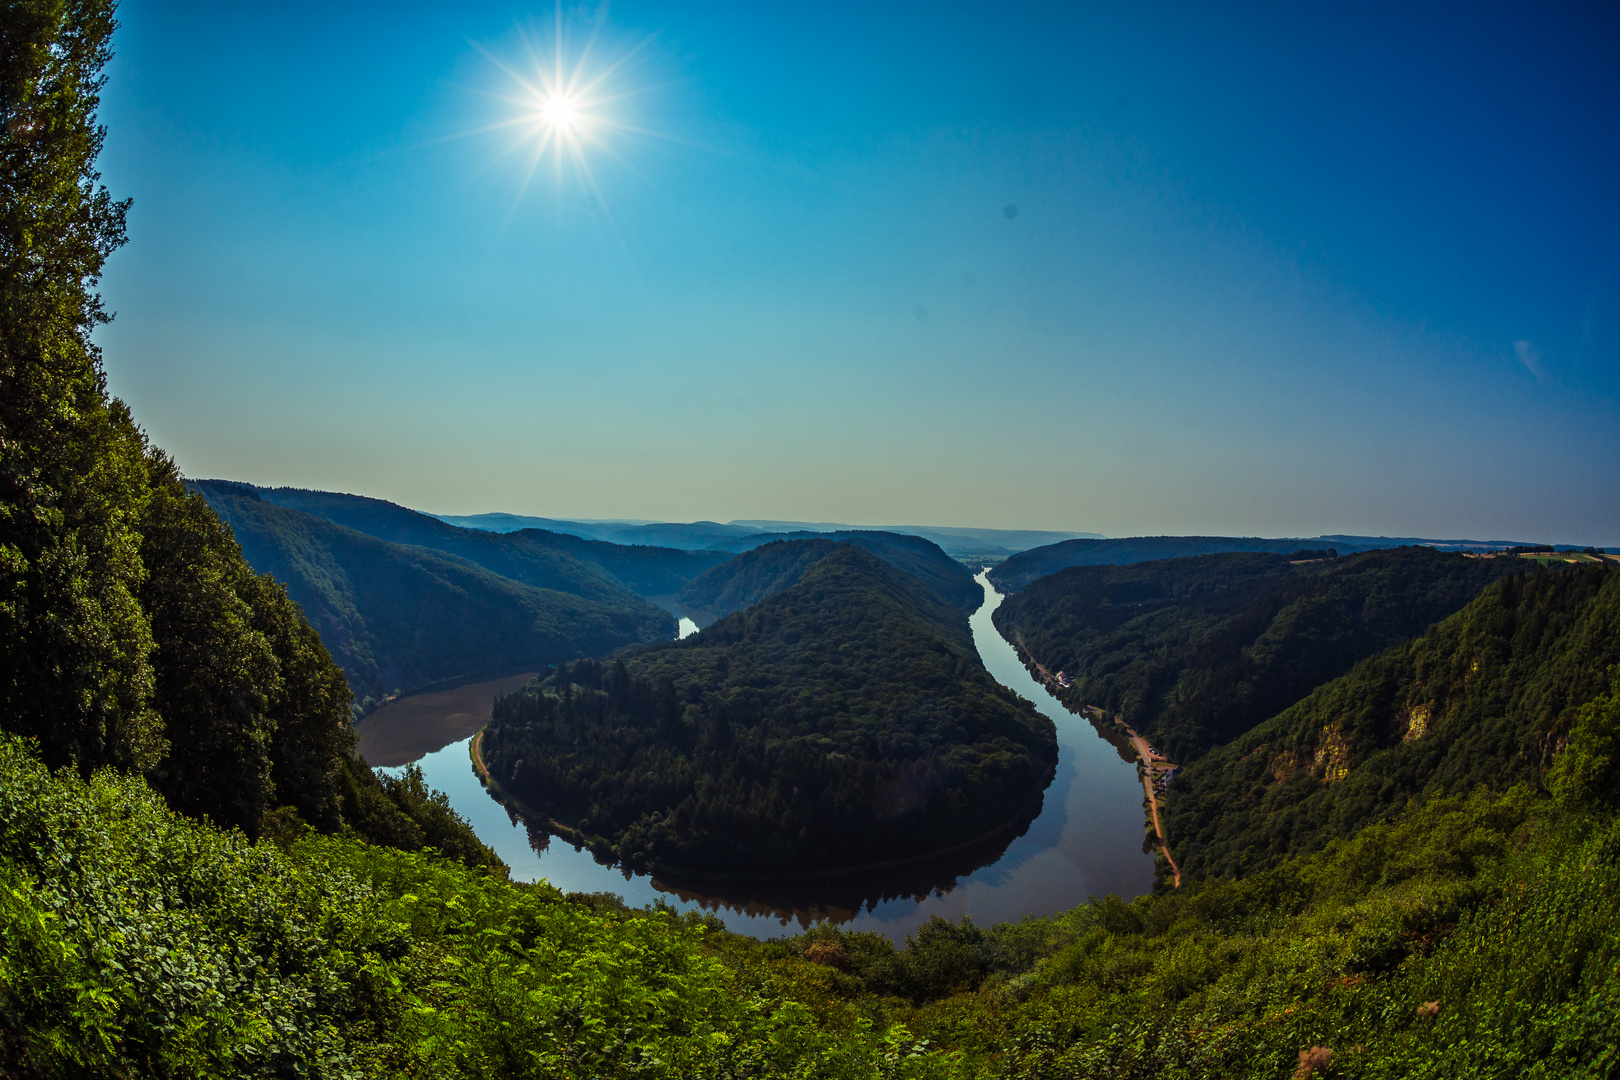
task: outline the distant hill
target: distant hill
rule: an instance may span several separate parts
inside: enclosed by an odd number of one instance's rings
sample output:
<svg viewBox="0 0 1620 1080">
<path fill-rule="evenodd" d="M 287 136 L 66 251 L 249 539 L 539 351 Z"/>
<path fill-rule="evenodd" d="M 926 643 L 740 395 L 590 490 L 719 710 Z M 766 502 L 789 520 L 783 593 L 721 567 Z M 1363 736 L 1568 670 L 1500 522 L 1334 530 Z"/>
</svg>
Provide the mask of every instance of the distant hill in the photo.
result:
<svg viewBox="0 0 1620 1080">
<path fill-rule="evenodd" d="M 632 546 L 535 529 L 503 533 L 463 528 L 384 500 L 346 494 L 288 488 L 252 488 L 266 501 L 319 516 L 392 543 L 422 546 L 466 558 L 494 572 L 532 586 L 568 592 L 610 603 L 626 603 L 626 592 L 645 597 L 674 595 L 692 578 L 724 560 L 724 554 L 648 546 Z"/>
<path fill-rule="evenodd" d="M 425 548 L 390 543 L 307 512 L 271 503 L 249 487 L 214 481 L 192 484 L 231 528 L 250 566 L 279 580 L 302 609 L 343 670 L 363 714 L 393 692 L 409 692 L 449 678 L 507 674 L 577 657 L 603 655 L 623 645 L 673 636 L 675 623 L 667 613 L 604 579 L 600 600 L 511 580 L 466 559 Z"/>
<path fill-rule="evenodd" d="M 1366 657 L 1423 631 L 1473 600 L 1485 586 L 1522 566 L 1511 558 L 1482 559 L 1420 547 L 1406 547 L 1296 565 L 1287 556 L 1268 553 L 1225 553 L 1113 566 L 1071 567 L 1040 579 L 1002 602 L 993 616 L 1000 632 L 1053 672 L 1064 671 L 1072 685 L 1059 693 L 1070 706 L 1095 705 L 1120 716 L 1182 764 L 1246 731 Z"/>
<path fill-rule="evenodd" d="M 687 609 L 704 615 L 701 626 L 748 607 L 797 583 L 812 566 L 838 549 L 838 542 L 822 539 L 773 540 L 735 557 L 695 579 L 682 590 L 680 600 Z"/>
<path fill-rule="evenodd" d="M 998 559 L 1026 549 L 1076 537 L 1100 538 L 1100 534 L 1056 531 L 988 529 L 933 526 L 875 526 L 863 528 L 842 523 L 765 520 L 734 520 L 725 524 L 705 521 L 689 523 L 625 522 L 582 522 L 499 513 L 472 515 L 436 515 L 441 521 L 462 527 L 504 532 L 535 528 L 622 544 L 658 544 L 689 549 L 722 548 L 735 551 L 734 542 L 764 534 L 772 538 L 790 535 L 841 533 L 856 531 L 896 533 L 926 538 L 954 557 L 981 556 Z"/>
<path fill-rule="evenodd" d="M 1467 539 L 1455 540 L 1441 540 L 1429 538 L 1373 536 L 1338 534 L 1319 536 L 1318 541 L 1341 543 L 1348 546 L 1369 549 L 1403 546 L 1428 546 L 1439 550 L 1469 552 L 1490 552 L 1523 545 L 1525 541 L 1512 541 L 1504 540 L 1484 541 Z"/>
<path fill-rule="evenodd" d="M 853 544 L 916 576 L 940 597 L 967 615 L 973 613 L 983 601 L 983 591 L 963 566 L 924 538 L 881 532 L 853 531 L 824 534 L 794 534 L 790 537 L 755 536 L 738 543 L 744 553 L 688 583 L 678 597 L 685 607 L 706 616 L 703 623 L 752 605 L 797 581 L 811 564 L 835 550 L 840 543 Z"/>
<path fill-rule="evenodd" d="M 964 617 L 914 577 L 852 544 L 836 544 L 790 587 L 683 640 L 628 650 L 618 664 L 577 663 L 499 702 L 481 743 L 484 760 L 500 788 L 596 847 L 636 866 L 676 873 L 778 876 L 919 856 L 968 841 L 1037 810 L 1058 753 L 1052 724 L 984 671 Z M 819 541 L 772 549 L 814 553 Z"/>
<path fill-rule="evenodd" d="M 1590 565 L 1511 576 L 1491 586 L 1479 598 L 1417 639 L 1375 656 L 1183 771 L 1171 788 L 1167 829 L 1184 873 L 1205 877 L 1252 874 L 1395 814 L 1415 798 L 1470 792 L 1480 786 L 1499 792 L 1520 781 L 1537 782 L 1563 746 L 1578 707 L 1602 694 L 1620 657 L 1620 567 Z"/>
<path fill-rule="evenodd" d="M 1026 550 L 1012 556 L 989 572 L 990 580 L 1004 593 L 1014 593 L 1039 578 L 1071 566 L 1120 565 L 1171 558 L 1241 551 L 1288 554 L 1293 552 L 1332 549 L 1339 555 L 1404 546 L 1423 546 L 1445 551 L 1480 552 L 1499 550 L 1514 546 L 1509 542 L 1353 536 L 1339 534 L 1309 538 L 1275 538 L 1200 536 L 1161 536 L 1103 539 L 1075 539 Z"/>
<path fill-rule="evenodd" d="M 582 522 L 498 513 L 475 515 L 438 515 L 437 520 L 460 527 L 498 532 L 511 532 L 535 528 L 618 544 L 662 546 L 687 550 L 705 550 L 718 542 L 754 534 L 762 530 L 740 525 L 702 521 L 686 523 L 646 522 Z"/>
<path fill-rule="evenodd" d="M 989 571 L 989 578 L 1002 593 L 1015 593 L 1037 579 L 1072 566 L 1121 565 L 1181 557 L 1233 552 L 1261 552 L 1285 554 L 1301 550 L 1319 550 L 1327 546 L 1318 541 L 1295 538 L 1271 539 L 1199 536 L 1158 536 L 1108 539 L 1076 539 L 1031 549 L 1012 556 Z M 1356 550 L 1355 545 L 1346 544 L 1335 548 L 1337 553 L 1346 554 Z"/>
<path fill-rule="evenodd" d="M 929 540 L 953 557 L 980 556 L 990 558 L 1002 558 L 1033 547 L 1051 544 L 1073 538 L 1101 538 L 1100 534 L 1077 532 L 989 529 L 957 527 L 885 525 L 858 527 L 843 524 L 753 520 L 738 520 L 728 523 L 734 526 L 747 526 L 773 534 L 809 532 L 827 534 L 857 531 L 878 532 L 916 536 Z"/>
<path fill-rule="evenodd" d="M 475 515 L 432 515 L 439 520 L 458 527 L 497 532 L 514 532 L 533 528 L 591 539 L 604 539 L 606 535 L 623 527 L 648 522 L 578 522 L 569 520 L 502 513 L 486 513 Z"/>
</svg>

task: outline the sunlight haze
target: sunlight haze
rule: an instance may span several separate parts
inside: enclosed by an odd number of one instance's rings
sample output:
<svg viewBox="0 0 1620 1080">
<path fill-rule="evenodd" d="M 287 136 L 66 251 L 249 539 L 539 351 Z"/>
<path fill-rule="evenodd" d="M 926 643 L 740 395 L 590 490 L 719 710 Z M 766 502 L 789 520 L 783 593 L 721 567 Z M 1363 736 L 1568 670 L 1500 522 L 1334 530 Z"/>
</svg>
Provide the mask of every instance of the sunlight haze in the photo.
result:
<svg viewBox="0 0 1620 1080">
<path fill-rule="evenodd" d="M 756 518 L 1156 533 L 1417 535 L 1620 543 L 1619 287 L 1620 91 L 1613 9 L 1431 8 L 1002 5 L 794 6 L 617 3 L 556 8 L 130 4 L 124 10 L 104 102 L 104 182 L 132 200 L 129 246 L 110 260 L 103 290 L 118 320 L 99 332 L 112 386 L 188 475 L 363 493 L 436 512 L 678 520 Z M 527 118 L 511 70 L 533 78 Z"/>
</svg>

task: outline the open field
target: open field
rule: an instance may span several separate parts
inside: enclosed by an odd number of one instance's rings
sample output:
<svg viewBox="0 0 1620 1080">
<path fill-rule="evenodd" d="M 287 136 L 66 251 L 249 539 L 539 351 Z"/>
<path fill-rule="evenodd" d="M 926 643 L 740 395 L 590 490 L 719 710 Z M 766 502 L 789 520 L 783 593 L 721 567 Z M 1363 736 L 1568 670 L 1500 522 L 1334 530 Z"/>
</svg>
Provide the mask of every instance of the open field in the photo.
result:
<svg viewBox="0 0 1620 1080">
<path fill-rule="evenodd" d="M 359 737 L 359 751 L 371 765 L 385 767 L 403 765 L 476 733 L 489 720 L 494 699 L 515 690 L 535 676 L 531 671 L 488 681 L 468 684 L 449 690 L 409 696 L 390 703 L 361 720 L 356 727 Z"/>
</svg>

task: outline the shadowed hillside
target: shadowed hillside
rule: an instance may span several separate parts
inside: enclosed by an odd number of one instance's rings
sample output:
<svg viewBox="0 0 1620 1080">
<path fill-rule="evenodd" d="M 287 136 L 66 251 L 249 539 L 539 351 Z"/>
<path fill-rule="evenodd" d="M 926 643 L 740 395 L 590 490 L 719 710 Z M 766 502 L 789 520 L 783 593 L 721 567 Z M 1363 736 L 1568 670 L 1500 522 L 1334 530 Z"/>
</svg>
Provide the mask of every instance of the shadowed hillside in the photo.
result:
<svg viewBox="0 0 1620 1080">
<path fill-rule="evenodd" d="M 811 563 L 831 552 L 839 542 L 865 549 L 917 578 L 944 600 L 969 615 L 983 602 L 983 591 L 966 568 L 926 539 L 902 534 L 861 531 L 822 534 L 799 533 L 789 537 L 755 537 L 737 547 L 744 553 L 694 579 L 679 593 L 682 604 L 706 613 L 711 620 L 751 605 L 794 582 Z"/>
<path fill-rule="evenodd" d="M 612 603 L 624 602 L 624 590 L 643 597 L 674 595 L 690 579 L 725 560 L 722 553 L 606 542 L 536 528 L 503 533 L 456 526 L 387 501 L 362 496 L 289 488 L 252 488 L 266 501 L 319 516 L 391 543 L 426 547 L 464 558 L 501 575 L 532 586 L 567 592 Z"/>
<path fill-rule="evenodd" d="M 1385 545 L 1360 545 L 1344 540 L 1330 545 L 1321 540 L 1186 536 L 1158 536 L 1105 539 L 1075 539 L 1031 549 L 1014 555 L 989 571 L 990 580 L 1004 593 L 1016 593 L 1041 577 L 1075 566 L 1121 565 L 1191 556 L 1238 552 L 1262 552 L 1283 554 L 1332 548 L 1338 555 Z"/>
<path fill-rule="evenodd" d="M 1095 705 L 1117 715 L 1183 763 L 1247 730 L 1365 657 L 1424 630 L 1469 602 L 1489 583 L 1519 567 L 1516 559 L 1481 559 L 1410 546 L 1337 559 L 1296 563 L 1283 554 L 1239 553 L 1198 556 L 1119 566 L 1073 567 L 1041 579 L 1005 600 L 993 617 L 1003 635 L 1052 672 L 1064 671 L 1072 685 L 1056 691 L 1069 706 Z"/>
<path fill-rule="evenodd" d="M 1577 708 L 1602 693 L 1620 656 L 1620 568 L 1593 566 L 1513 575 L 1488 588 L 1478 599 L 1419 638 L 1366 661 L 1187 769 L 1174 783 L 1167 828 L 1184 871 L 1203 876 L 1246 874 L 1275 865 L 1288 856 L 1308 852 L 1399 811 L 1416 797 L 1466 793 L 1482 786 L 1500 792 L 1518 782 L 1537 783 L 1567 739 Z"/>
<path fill-rule="evenodd" d="M 212 482 L 196 485 L 231 528 L 253 568 L 279 579 L 307 614 L 347 676 L 362 714 L 391 694 L 416 690 L 446 679 L 504 675 L 567 659 L 604 654 L 626 644 L 673 636 L 675 623 L 668 614 L 604 579 L 605 601 L 523 584 L 447 553 L 386 542 L 314 515 L 266 502 L 248 487 Z"/>
</svg>

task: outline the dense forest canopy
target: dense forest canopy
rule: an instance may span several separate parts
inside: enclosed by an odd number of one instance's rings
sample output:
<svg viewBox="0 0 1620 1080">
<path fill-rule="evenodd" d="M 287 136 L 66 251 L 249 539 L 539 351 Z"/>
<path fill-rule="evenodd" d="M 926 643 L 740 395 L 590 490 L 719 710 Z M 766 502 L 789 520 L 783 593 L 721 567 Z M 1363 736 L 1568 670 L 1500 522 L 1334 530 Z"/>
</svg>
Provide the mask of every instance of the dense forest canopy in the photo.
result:
<svg viewBox="0 0 1620 1080">
<path fill-rule="evenodd" d="M 622 545 L 537 529 L 503 533 L 460 527 L 381 499 L 304 489 L 251 487 L 265 502 L 321 517 L 390 543 L 428 548 L 469 560 L 497 574 L 529 586 L 572 593 L 604 603 L 633 607 L 632 597 L 672 596 L 690 579 L 725 560 L 725 553 L 686 551 L 663 547 Z M 215 487 L 250 487 L 226 481 L 201 481 L 198 486 L 206 494 Z"/>
<path fill-rule="evenodd" d="M 673 617 L 615 585 L 608 601 L 522 584 L 468 560 L 434 550 L 386 542 L 320 517 L 266 502 L 251 488 L 210 481 L 200 486 L 214 511 L 230 525 L 252 567 L 281 581 L 319 631 L 343 670 L 357 699 L 355 712 L 363 715 L 389 695 L 420 690 L 442 680 L 532 671 L 561 660 L 600 655 L 627 644 L 673 637 Z"/>
<path fill-rule="evenodd" d="M 822 540 L 852 544 L 866 550 L 916 577 L 949 603 L 970 615 L 983 603 L 983 590 L 973 579 L 973 574 L 960 562 L 948 555 L 933 541 L 917 535 L 871 530 L 842 530 L 830 532 L 802 532 L 754 535 L 722 545 L 728 550 L 744 553 L 780 541 Z M 704 587 L 695 582 L 689 587 L 695 591 Z M 715 608 L 716 614 L 726 614 L 738 607 L 722 612 Z"/>
<path fill-rule="evenodd" d="M 838 544 L 808 567 L 794 584 L 682 641 L 629 650 L 613 664 L 572 664 L 499 703 L 481 742 L 486 763 L 501 789 L 634 864 L 678 872 L 780 875 L 914 857 L 959 844 L 1007 824 L 1036 807 L 1057 757 L 1051 723 L 989 676 L 978 658 L 964 617 L 911 575 L 850 544 Z"/>
<path fill-rule="evenodd" d="M 1182 772 L 1171 789 L 1167 828 L 1184 871 L 1204 876 L 1245 873 L 1275 865 L 1288 855 L 1312 851 L 1400 810 L 1417 796 L 1467 793 L 1482 787 L 1497 791 L 1542 777 L 1565 743 L 1580 706 L 1600 695 L 1620 657 L 1620 567 L 1598 565 L 1513 575 L 1487 588 L 1479 598 L 1420 637 L 1373 657 Z"/>
<path fill-rule="evenodd" d="M 928 540 L 908 535 L 865 531 L 826 534 L 799 534 L 792 538 L 766 539 L 742 549 L 743 553 L 690 581 L 678 596 L 684 607 L 703 615 L 702 624 L 750 606 L 796 582 L 810 565 L 834 551 L 841 542 L 859 547 L 908 572 L 931 588 L 939 597 L 969 615 L 983 603 L 983 591 L 965 568 Z"/>
<path fill-rule="evenodd" d="M 1326 560 L 1297 561 L 1286 555 L 1254 553 L 1214 554 L 1117 566 L 1072 567 L 1037 581 L 1002 602 L 993 617 L 1000 632 L 1034 660 L 1071 678 L 1070 688 L 1056 691 L 1070 706 L 1095 705 L 1119 716 L 1183 764 L 1278 712 L 1320 684 L 1345 672 L 1357 661 L 1422 631 L 1470 602 L 1486 584 L 1519 568 L 1514 560 L 1477 558 L 1415 546 Z"/>
<path fill-rule="evenodd" d="M 1343 538 L 1330 546 L 1321 540 L 1188 536 L 1157 536 L 1103 539 L 1072 539 L 1019 552 L 990 570 L 989 579 L 1004 593 L 1016 593 L 1036 580 L 1070 567 L 1119 565 L 1211 554 L 1242 552 L 1262 552 L 1280 554 L 1331 547 L 1336 554 L 1343 554 L 1391 545 L 1379 544 L 1359 544 Z"/>
<path fill-rule="evenodd" d="M 839 548 L 832 540 L 807 539 L 792 541 L 772 541 L 735 557 L 689 582 L 678 596 L 684 608 L 704 614 L 704 624 L 748 607 L 795 584 L 811 566 Z"/>
</svg>

